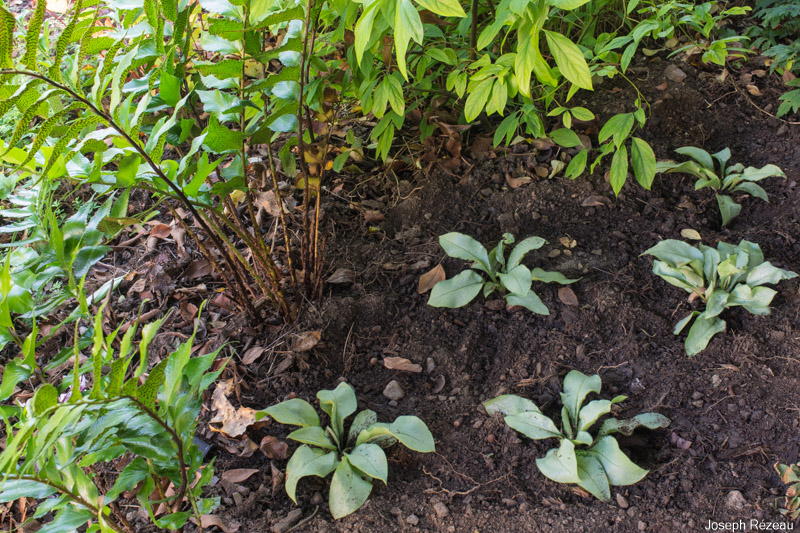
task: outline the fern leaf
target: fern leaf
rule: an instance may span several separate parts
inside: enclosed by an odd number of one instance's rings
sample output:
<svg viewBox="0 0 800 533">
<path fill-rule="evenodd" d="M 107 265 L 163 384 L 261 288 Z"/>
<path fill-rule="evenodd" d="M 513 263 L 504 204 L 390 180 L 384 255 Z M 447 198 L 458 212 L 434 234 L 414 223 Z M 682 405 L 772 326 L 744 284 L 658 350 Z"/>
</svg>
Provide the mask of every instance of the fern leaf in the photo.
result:
<svg viewBox="0 0 800 533">
<path fill-rule="evenodd" d="M 102 119 L 96 115 L 91 115 L 76 120 L 71 123 L 66 133 L 60 137 L 53 149 L 41 174 L 42 176 L 46 176 L 55 163 L 65 152 L 70 142 L 75 139 L 82 130 L 88 127 L 102 122 Z M 71 155 L 67 155 L 64 160 L 68 161 L 71 159 Z"/>
<path fill-rule="evenodd" d="M 64 54 L 69 43 L 76 24 L 81 14 L 82 0 L 77 0 L 73 8 L 74 14 L 58 39 L 56 43 L 56 51 L 53 63 L 48 72 L 49 77 L 57 81 L 61 81 L 60 67 Z"/>
<path fill-rule="evenodd" d="M 68 113 L 84 107 L 84 105 L 78 102 L 76 102 L 56 113 L 47 119 L 39 126 L 37 134 L 30 146 L 25 149 L 29 152 L 26 159 L 17 166 L 17 169 L 24 167 L 35 155 L 43 145 L 50 133 L 58 123 L 63 116 Z"/>
<path fill-rule="evenodd" d="M 31 70 L 37 70 L 37 56 L 38 42 L 44 18 L 46 4 L 46 0 L 37 0 L 37 4 L 35 10 L 30 19 L 26 36 L 26 50 L 21 63 Z"/>
<path fill-rule="evenodd" d="M 13 69 L 12 52 L 13 33 L 16 21 L 14 15 L 4 7 L 0 5 L 0 68 L 6 68 Z"/>
<path fill-rule="evenodd" d="M 0 117 L 4 116 L 13 106 L 20 102 L 30 99 L 35 99 L 38 95 L 38 91 L 36 91 L 36 87 L 44 83 L 44 81 L 39 79 L 33 79 L 21 85 L 13 95 L 7 99 L 0 102 Z"/>
<path fill-rule="evenodd" d="M 44 102 L 49 98 L 57 94 L 67 92 L 60 89 L 51 89 L 46 91 L 31 105 L 26 109 L 16 126 L 11 138 L 7 143 L 6 151 L 4 151 L 2 155 L 6 155 L 16 144 L 22 137 L 26 133 L 30 131 L 29 124 L 40 104 Z"/>
</svg>

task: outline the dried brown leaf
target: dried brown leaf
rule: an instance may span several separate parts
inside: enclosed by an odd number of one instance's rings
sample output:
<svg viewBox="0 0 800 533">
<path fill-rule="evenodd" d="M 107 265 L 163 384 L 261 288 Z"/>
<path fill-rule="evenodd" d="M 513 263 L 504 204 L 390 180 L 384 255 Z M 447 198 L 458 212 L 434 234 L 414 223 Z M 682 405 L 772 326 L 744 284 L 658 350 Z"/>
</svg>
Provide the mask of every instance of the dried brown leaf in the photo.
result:
<svg viewBox="0 0 800 533">
<path fill-rule="evenodd" d="M 242 364 L 248 365 L 251 364 L 261 357 L 265 350 L 265 348 L 260 346 L 253 346 L 246 351 L 242 357 Z"/>
<path fill-rule="evenodd" d="M 210 262 L 206 259 L 200 259 L 195 261 L 194 261 L 189 265 L 184 274 L 184 278 L 191 280 L 209 275 L 213 272 L 213 268 Z"/>
<path fill-rule="evenodd" d="M 233 483 L 241 483 L 260 471 L 258 469 L 244 468 L 239 469 L 235 469 L 227 470 L 221 474 L 221 479 L 228 482 Z"/>
<path fill-rule="evenodd" d="M 762 94 L 760 90 L 757 86 L 751 84 L 747 84 L 746 87 L 749 93 L 754 96 L 761 96 Z"/>
<path fill-rule="evenodd" d="M 354 283 L 355 279 L 355 274 L 353 270 L 345 268 L 338 268 L 326 281 L 327 283 L 332 284 L 350 284 Z"/>
<path fill-rule="evenodd" d="M 256 193 L 255 204 L 259 207 L 264 209 L 270 216 L 276 217 L 280 215 L 280 206 L 274 191 L 270 190 Z"/>
<path fill-rule="evenodd" d="M 217 527 L 225 533 L 235 533 L 240 529 L 240 525 L 237 521 L 227 525 L 219 516 L 205 514 L 200 516 L 201 528 L 206 529 L 215 526 Z"/>
<path fill-rule="evenodd" d="M 578 306 L 579 304 L 577 297 L 572 289 L 568 287 L 560 287 L 557 292 L 559 300 L 566 305 L 571 306 Z"/>
<path fill-rule="evenodd" d="M 682 229 L 680 233 L 682 237 L 686 238 L 686 239 L 699 241 L 703 239 L 702 238 L 699 232 L 693 229 L 687 228 Z"/>
<path fill-rule="evenodd" d="M 532 182 L 532 178 L 528 176 L 521 176 L 516 178 L 512 178 L 509 174 L 506 174 L 506 182 L 512 189 L 516 189 L 528 184 Z"/>
<path fill-rule="evenodd" d="M 304 352 L 310 350 L 319 343 L 321 336 L 321 331 L 308 331 L 293 335 L 289 338 L 289 349 L 294 352 Z"/>
<path fill-rule="evenodd" d="M 609 199 L 603 196 L 598 195 L 594 195 L 588 197 L 584 199 L 581 205 L 583 207 L 593 207 L 606 206 L 610 204 Z"/>
<path fill-rule="evenodd" d="M 172 229 L 171 227 L 163 223 L 159 223 L 151 228 L 149 235 L 156 238 L 161 239 L 165 239 L 171 235 Z"/>
<path fill-rule="evenodd" d="M 386 219 L 380 211 L 374 210 L 365 210 L 364 215 L 365 221 L 369 223 L 380 222 Z"/>
<path fill-rule="evenodd" d="M 260 444 L 259 448 L 269 459 L 285 460 L 288 455 L 288 446 L 285 442 L 281 441 L 274 437 L 268 435 L 263 438 Z"/>
<path fill-rule="evenodd" d="M 218 384 L 212 396 L 212 408 L 217 411 L 215 415 L 209 422 L 210 429 L 221 433 L 231 438 L 236 438 L 241 436 L 245 433 L 249 426 L 255 423 L 255 410 L 246 407 L 234 408 L 227 397 L 233 391 L 233 383 L 231 379 Z"/>
<path fill-rule="evenodd" d="M 404 371 L 416 373 L 421 373 L 422 369 L 421 365 L 413 363 L 408 359 L 400 357 L 388 357 L 383 360 L 384 365 L 387 369 Z"/>
<path fill-rule="evenodd" d="M 437 283 L 446 279 L 446 275 L 442 265 L 440 264 L 420 276 L 418 286 L 418 294 L 423 294 L 431 290 Z"/>
</svg>

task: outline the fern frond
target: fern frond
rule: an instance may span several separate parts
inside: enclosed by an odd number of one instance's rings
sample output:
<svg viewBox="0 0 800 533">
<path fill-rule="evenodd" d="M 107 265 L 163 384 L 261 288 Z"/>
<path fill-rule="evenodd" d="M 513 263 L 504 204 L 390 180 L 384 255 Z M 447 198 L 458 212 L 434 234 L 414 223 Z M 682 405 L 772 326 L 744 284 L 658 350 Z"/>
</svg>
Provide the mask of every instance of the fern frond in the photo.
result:
<svg viewBox="0 0 800 533">
<path fill-rule="evenodd" d="M 13 68 L 12 53 L 12 47 L 13 35 L 16 22 L 13 14 L 4 7 L 0 5 L 0 68 Z"/>
<path fill-rule="evenodd" d="M 60 69 L 64 54 L 72 36 L 73 31 L 81 14 L 82 0 L 77 0 L 73 8 L 74 12 L 73 16 L 59 37 L 56 43 L 56 54 L 53 63 L 48 72 L 48 76 L 56 81 L 62 81 Z"/>
<path fill-rule="evenodd" d="M 84 104 L 79 102 L 75 102 L 54 114 L 44 121 L 38 128 L 36 136 L 30 146 L 26 148 L 28 154 L 25 160 L 16 167 L 21 168 L 31 160 L 43 145 L 47 138 L 54 128 L 59 122 L 63 116 L 75 110 L 85 108 Z"/>
<path fill-rule="evenodd" d="M 26 50 L 21 62 L 28 68 L 35 71 L 37 70 L 37 53 L 39 37 L 43 23 L 46 4 L 46 0 L 37 0 L 36 8 L 29 21 L 28 28 L 25 39 L 26 43 Z"/>
</svg>

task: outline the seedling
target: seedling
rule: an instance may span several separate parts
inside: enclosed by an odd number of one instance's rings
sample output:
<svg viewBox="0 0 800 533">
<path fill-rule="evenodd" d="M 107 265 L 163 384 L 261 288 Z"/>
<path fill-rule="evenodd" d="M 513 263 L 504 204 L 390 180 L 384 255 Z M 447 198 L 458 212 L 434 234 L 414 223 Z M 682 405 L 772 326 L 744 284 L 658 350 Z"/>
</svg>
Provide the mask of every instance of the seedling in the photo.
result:
<svg viewBox="0 0 800 533">
<path fill-rule="evenodd" d="M 726 148 L 712 155 L 706 151 L 699 148 L 689 146 L 676 149 L 677 153 L 691 157 L 695 161 L 687 161 L 680 163 L 672 161 L 658 161 L 657 166 L 657 172 L 670 173 L 684 173 L 694 175 L 697 179 L 694 189 L 698 190 L 708 187 L 714 189 L 722 220 L 722 225 L 725 226 L 741 212 L 741 206 L 732 197 L 725 193 L 742 192 L 769 202 L 768 197 L 763 188 L 755 183 L 769 177 L 786 177 L 785 173 L 775 165 L 770 164 L 758 169 L 754 167 L 745 167 L 740 163 L 725 167 L 731 155 L 730 149 Z M 714 159 L 719 163 L 719 170 L 715 169 Z"/>
<path fill-rule="evenodd" d="M 330 426 L 323 427 L 317 413 L 309 403 L 298 398 L 288 400 L 258 412 L 257 419 L 268 415 L 278 422 L 301 427 L 288 435 L 289 439 L 303 443 L 294 453 L 288 462 L 285 485 L 287 494 L 296 503 L 296 488 L 300 479 L 311 475 L 324 478 L 333 473 L 329 495 L 329 508 L 334 518 L 338 519 L 353 513 L 363 505 L 371 493 L 373 478 L 387 483 L 388 465 L 384 449 L 399 442 L 412 450 L 424 453 L 435 452 L 434 440 L 425 423 L 415 416 L 401 416 L 391 423 L 379 423 L 375 412 L 367 409 L 359 412 L 350 423 L 349 431 L 345 432 L 345 420 L 357 410 L 357 400 L 353 387 L 343 382 L 333 390 L 322 390 L 317 394 L 322 410 L 330 417 Z"/>
<path fill-rule="evenodd" d="M 662 241 L 644 253 L 656 257 L 652 271 L 669 283 L 682 288 L 690 293 L 689 302 L 699 298 L 706 304 L 704 312 L 693 311 L 676 324 L 674 334 L 678 334 L 694 319 L 685 342 L 686 354 L 693 356 L 705 349 L 712 337 L 726 329 L 726 322 L 718 316 L 729 307 L 742 306 L 753 314 L 766 315 L 770 313 L 769 306 L 777 291 L 762 285 L 777 283 L 782 280 L 798 277 L 796 273 L 778 268 L 765 261 L 759 245 L 742 239 L 738 246 L 720 242 L 715 249 L 701 244 L 697 248 L 682 241 L 669 239 Z"/>
<path fill-rule="evenodd" d="M 779 508 L 779 512 L 793 520 L 800 518 L 800 463 L 791 465 L 775 463 L 774 467 L 780 476 L 783 483 L 788 485 L 783 506 Z"/>
<path fill-rule="evenodd" d="M 515 242 L 514 236 L 509 233 L 504 233 L 503 238 L 490 253 L 476 240 L 464 234 L 454 232 L 439 236 L 439 242 L 448 256 L 473 262 L 469 269 L 465 270 L 450 279 L 437 283 L 432 290 L 427 304 L 436 307 L 458 308 L 466 305 L 482 291 L 485 298 L 497 291 L 503 293 L 508 307 L 521 306 L 537 314 L 549 315 L 549 311 L 539 297 L 531 288 L 532 281 L 555 282 L 563 285 L 575 283 L 579 279 L 567 279 L 562 273 L 545 271 L 539 268 L 530 269 L 521 263 L 524 256 L 529 252 L 540 248 L 548 242 L 540 237 L 530 237 L 523 240 L 514 247 L 507 260 L 505 256 L 505 247 Z"/>
<path fill-rule="evenodd" d="M 534 440 L 554 438 L 559 439 L 560 445 L 548 451 L 545 456 L 536 460 L 537 467 L 543 475 L 556 482 L 578 485 L 602 501 L 610 500 L 610 486 L 622 486 L 631 485 L 641 480 L 648 472 L 635 464 L 622 452 L 613 434 L 618 433 L 629 435 L 640 426 L 651 429 L 666 428 L 671 421 L 659 413 L 644 413 L 627 420 L 608 418 L 602 423 L 595 438 L 589 432 L 601 417 L 610 413 L 612 406 L 625 400 L 627 396 L 617 396 L 611 400 L 595 400 L 583 405 L 587 395 L 592 392 L 600 394 L 602 383 L 599 375 L 587 376 L 574 369 L 565 376 L 562 394 L 561 429 L 530 400 L 516 395 L 502 395 L 483 403 L 488 414 L 502 413 L 507 426 Z"/>
</svg>

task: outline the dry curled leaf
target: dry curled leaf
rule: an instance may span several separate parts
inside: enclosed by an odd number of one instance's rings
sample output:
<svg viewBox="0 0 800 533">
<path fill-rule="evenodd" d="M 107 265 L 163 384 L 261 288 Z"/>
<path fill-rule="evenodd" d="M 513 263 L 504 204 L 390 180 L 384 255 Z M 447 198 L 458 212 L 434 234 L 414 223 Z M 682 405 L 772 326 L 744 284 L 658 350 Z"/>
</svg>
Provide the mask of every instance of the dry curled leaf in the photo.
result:
<svg viewBox="0 0 800 533">
<path fill-rule="evenodd" d="M 754 96 L 761 96 L 762 94 L 760 90 L 757 86 L 751 84 L 747 84 L 746 87 L 749 93 Z"/>
<path fill-rule="evenodd" d="M 682 237 L 690 240 L 694 240 L 698 241 L 702 240 L 702 238 L 698 231 L 693 229 L 687 228 L 680 231 Z"/>
<path fill-rule="evenodd" d="M 252 363 L 262 356 L 266 348 L 259 346 L 253 346 L 246 351 L 242 357 L 242 364 L 248 365 Z"/>
<path fill-rule="evenodd" d="M 593 207 L 606 206 L 610 204 L 609 199 L 603 196 L 593 195 L 585 198 L 581 204 L 582 207 Z"/>
<path fill-rule="evenodd" d="M 321 331 L 308 331 L 293 335 L 289 338 L 289 350 L 296 352 L 304 352 L 310 350 L 319 343 L 321 336 Z"/>
<path fill-rule="evenodd" d="M 566 305 L 571 306 L 578 306 L 579 304 L 577 297 L 572 289 L 568 287 L 562 287 L 558 289 L 558 297 L 560 301 Z"/>
<path fill-rule="evenodd" d="M 416 373 L 422 372 L 422 368 L 421 365 L 413 363 L 408 359 L 400 357 L 388 357 L 383 360 L 384 365 L 387 369 L 404 371 Z"/>
<path fill-rule="evenodd" d="M 269 459 L 285 460 L 288 455 L 288 446 L 285 442 L 281 441 L 274 437 L 268 435 L 263 438 L 260 444 L 259 448 Z"/>
<path fill-rule="evenodd" d="M 532 178 L 528 176 L 521 176 L 516 178 L 512 178 L 508 173 L 505 177 L 507 183 L 512 189 L 516 189 L 528 184 L 532 182 Z"/>
<path fill-rule="evenodd" d="M 216 414 L 209 422 L 210 429 L 221 433 L 231 438 L 236 438 L 242 436 L 246 431 L 249 426 L 255 423 L 255 410 L 246 407 L 234 408 L 227 397 L 233 391 L 233 380 L 219 382 L 212 396 L 212 408 L 216 410 Z"/>
<path fill-rule="evenodd" d="M 242 468 L 240 469 L 235 469 L 227 470 L 221 474 L 221 479 L 228 482 L 233 483 L 241 483 L 260 471 L 258 469 Z"/>
<path fill-rule="evenodd" d="M 220 516 L 205 514 L 200 516 L 201 528 L 207 529 L 213 526 L 217 527 L 225 533 L 236 533 L 240 528 L 240 524 L 237 522 L 233 522 L 229 524 L 222 520 Z M 194 522 L 194 518 L 190 519 Z"/>
<path fill-rule="evenodd" d="M 678 448 L 684 450 L 688 450 L 692 446 L 693 442 L 682 438 L 673 431 L 670 436 L 671 443 Z"/>
<path fill-rule="evenodd" d="M 350 284 L 354 283 L 355 279 L 355 274 L 353 270 L 345 268 L 338 268 L 326 281 L 327 283 L 332 284 Z"/>
<path fill-rule="evenodd" d="M 440 263 L 438 265 L 420 276 L 418 286 L 418 294 L 423 294 L 431 290 L 437 283 L 446 279 L 446 275 L 444 269 Z"/>
<path fill-rule="evenodd" d="M 257 192 L 255 199 L 255 204 L 266 211 L 270 216 L 276 217 L 280 215 L 280 205 L 274 191 L 270 190 L 269 191 Z"/>
<path fill-rule="evenodd" d="M 171 227 L 163 223 L 159 223 L 151 228 L 149 235 L 156 238 L 161 239 L 165 239 L 171 235 L 172 229 Z"/>
</svg>

